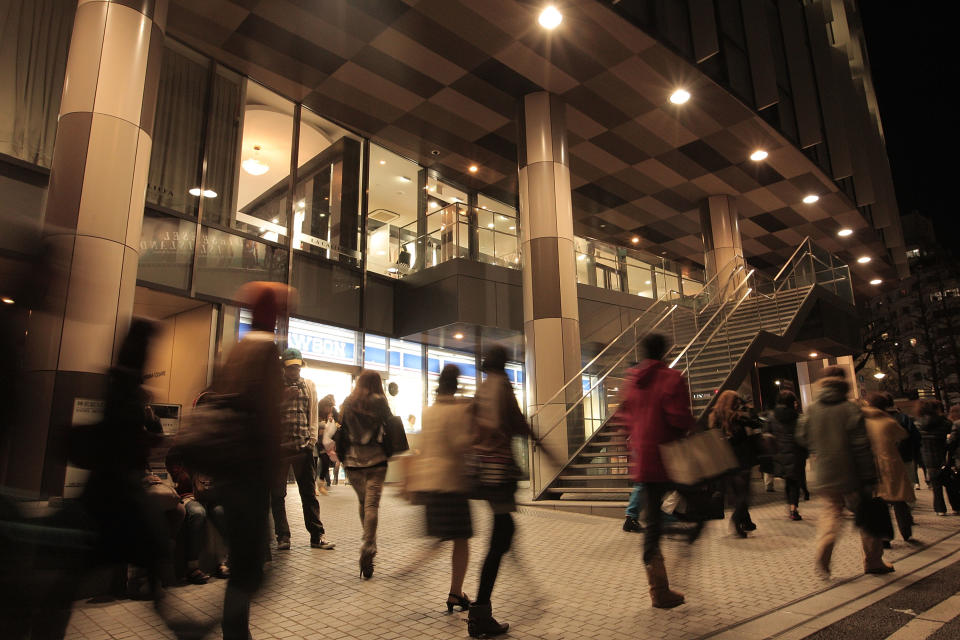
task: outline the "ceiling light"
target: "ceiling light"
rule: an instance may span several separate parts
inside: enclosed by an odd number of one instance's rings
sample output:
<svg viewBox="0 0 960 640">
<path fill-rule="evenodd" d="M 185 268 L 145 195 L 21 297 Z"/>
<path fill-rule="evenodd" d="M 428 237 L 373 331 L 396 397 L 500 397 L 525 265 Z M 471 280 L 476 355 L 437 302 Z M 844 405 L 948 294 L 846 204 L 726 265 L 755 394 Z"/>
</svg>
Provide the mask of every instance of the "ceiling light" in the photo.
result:
<svg viewBox="0 0 960 640">
<path fill-rule="evenodd" d="M 458 340 L 462 340 L 464 338 L 464 334 L 460 332 L 458 332 L 454 334 L 453 337 Z"/>
<path fill-rule="evenodd" d="M 802 201 L 807 204 L 811 204 L 815 203 L 819 200 L 819 196 L 815 194 L 809 194 L 803 197 Z"/>
<path fill-rule="evenodd" d="M 861 257 L 857 259 L 857 262 L 861 264 L 865 264 L 870 262 L 871 261 L 871 257 L 867 256 L 861 256 Z"/>
<path fill-rule="evenodd" d="M 305 206 L 305 200 L 301 200 L 297 202 L 297 207 L 302 208 L 306 207 Z"/>
<path fill-rule="evenodd" d="M 472 173 L 476 173 L 478 171 L 478 167 L 475 165 L 471 165 L 468 170 Z"/>
<path fill-rule="evenodd" d="M 871 285 L 878 285 L 882 283 L 882 279 L 872 279 L 870 282 Z"/>
<path fill-rule="evenodd" d="M 259 160 L 258 155 L 261 147 L 258 145 L 253 147 L 254 151 L 254 155 L 248 158 L 241 163 L 242 168 L 248 173 L 255 176 L 259 176 L 264 174 L 271 168 L 267 164 Z"/>
<path fill-rule="evenodd" d="M 0 300 L 1 301 L 5 304 L 11 305 L 15 303 L 15 300 L 9 297 L 2 297 Z"/>
<path fill-rule="evenodd" d="M 272 223 L 277 224 L 278 222 L 278 218 L 273 218 L 271 221 Z"/>
<path fill-rule="evenodd" d="M 645 282 L 646 285 L 650 285 L 652 281 L 648 280 L 646 281 Z"/>
<path fill-rule="evenodd" d="M 515 226 L 511 226 L 510 225 L 509 230 L 513 231 L 511 230 L 516 230 L 516 227 Z"/>
<path fill-rule="evenodd" d="M 586 259 L 586 255 L 584 254 L 578 254 L 577 259 L 577 260 L 582 261 Z"/>
<path fill-rule="evenodd" d="M 428 207 L 432 208 L 436 208 L 438 206 L 436 202 L 432 201 L 428 202 Z"/>
<path fill-rule="evenodd" d="M 684 104 L 690 99 L 691 95 L 689 92 L 682 88 L 674 91 L 671 95 L 669 99 L 671 103 L 678 105 Z"/>
<path fill-rule="evenodd" d="M 817 358 L 819 354 L 816 352 L 810 352 L 809 355 L 810 358 Z"/>
<path fill-rule="evenodd" d="M 563 17 L 561 13 L 553 5 L 549 5 L 540 12 L 538 19 L 539 24 L 546 29 L 553 30 L 561 24 Z"/>
<path fill-rule="evenodd" d="M 749 156 L 752 161 L 758 162 L 762 161 L 768 157 L 768 152 L 762 149 L 757 149 Z"/>
<path fill-rule="evenodd" d="M 781 381 L 779 380 L 775 380 L 774 383 L 776 386 L 780 386 L 781 385 Z"/>
<path fill-rule="evenodd" d="M 853 230 L 848 228 L 843 228 L 843 229 L 838 230 L 837 235 L 841 237 L 847 237 L 853 234 Z"/>
<path fill-rule="evenodd" d="M 631 242 L 634 244 L 638 244 L 640 242 L 640 238 L 636 236 L 635 236 L 631 238 Z"/>
<path fill-rule="evenodd" d="M 217 193 L 215 191 L 208 189 L 202 191 L 202 193 L 203 197 L 208 198 L 215 198 L 217 197 Z"/>
<path fill-rule="evenodd" d="M 386 161 L 384 160 L 380 160 L 379 163 L 381 165 L 385 165 L 386 163 Z"/>
<path fill-rule="evenodd" d="M 398 272 L 398 268 L 394 267 L 391 267 L 387 269 L 388 273 L 394 274 Z"/>
<path fill-rule="evenodd" d="M 435 186 L 431 186 L 427 189 L 431 192 L 437 191 Z"/>
<path fill-rule="evenodd" d="M 408 177 L 404 176 L 398 176 L 398 178 L 401 182 L 408 183 L 412 182 L 412 179 Z"/>
<path fill-rule="evenodd" d="M 489 223 L 487 226 L 488 228 L 493 229 L 495 227 L 494 223 Z"/>
<path fill-rule="evenodd" d="M 188 193 L 193 196 L 199 196 L 202 194 L 202 190 L 198 187 L 195 187 L 188 190 Z"/>
<path fill-rule="evenodd" d="M 886 374 L 882 372 L 876 372 L 873 376 L 876 380 L 881 380 L 886 377 Z"/>
</svg>

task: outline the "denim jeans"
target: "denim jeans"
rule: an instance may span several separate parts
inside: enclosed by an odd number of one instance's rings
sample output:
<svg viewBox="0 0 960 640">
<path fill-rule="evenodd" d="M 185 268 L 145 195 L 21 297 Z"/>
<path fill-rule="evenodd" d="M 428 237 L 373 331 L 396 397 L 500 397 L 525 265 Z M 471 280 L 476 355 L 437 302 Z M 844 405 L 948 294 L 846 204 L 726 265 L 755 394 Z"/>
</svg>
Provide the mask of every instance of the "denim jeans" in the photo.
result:
<svg viewBox="0 0 960 640">
<path fill-rule="evenodd" d="M 643 497 L 643 483 L 636 483 L 633 488 L 625 514 L 627 517 L 639 519 Z"/>
<path fill-rule="evenodd" d="M 305 448 L 295 452 L 290 452 L 284 457 L 271 491 L 271 504 L 277 540 L 290 540 L 290 530 L 286 515 L 285 502 L 288 469 L 292 466 L 302 504 L 304 523 L 313 541 L 319 539 L 325 532 L 319 516 L 319 504 L 316 494 L 316 460 L 313 456 L 313 448 Z"/>
</svg>

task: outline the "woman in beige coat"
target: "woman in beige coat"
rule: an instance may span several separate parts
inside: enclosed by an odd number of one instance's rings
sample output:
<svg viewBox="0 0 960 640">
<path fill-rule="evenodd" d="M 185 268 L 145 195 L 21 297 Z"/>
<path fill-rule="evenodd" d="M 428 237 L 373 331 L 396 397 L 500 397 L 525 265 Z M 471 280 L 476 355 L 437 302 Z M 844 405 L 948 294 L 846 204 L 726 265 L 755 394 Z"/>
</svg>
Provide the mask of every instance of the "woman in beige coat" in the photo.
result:
<svg viewBox="0 0 960 640">
<path fill-rule="evenodd" d="M 863 409 L 867 431 L 873 453 L 878 475 L 878 483 L 875 494 L 892 506 L 900 533 L 906 541 L 912 541 L 912 530 L 913 520 L 908 503 L 916 501 L 912 483 L 908 478 L 906 467 L 899 453 L 898 444 L 907 438 L 908 434 L 887 411 L 892 406 L 888 394 L 876 392 L 867 396 L 867 406 Z"/>
<path fill-rule="evenodd" d="M 459 368 L 451 364 L 445 366 L 440 375 L 435 404 L 424 409 L 422 420 L 421 452 L 412 468 L 407 489 L 426 505 L 427 536 L 453 541 L 451 584 L 446 604 L 449 613 L 456 605 L 463 611 L 470 607 L 470 602 L 462 588 L 469 558 L 469 539 L 473 534 L 468 496 L 469 484 L 464 472 L 466 455 L 471 449 L 474 437 L 471 427 L 471 402 L 454 397 L 458 387 Z"/>
</svg>

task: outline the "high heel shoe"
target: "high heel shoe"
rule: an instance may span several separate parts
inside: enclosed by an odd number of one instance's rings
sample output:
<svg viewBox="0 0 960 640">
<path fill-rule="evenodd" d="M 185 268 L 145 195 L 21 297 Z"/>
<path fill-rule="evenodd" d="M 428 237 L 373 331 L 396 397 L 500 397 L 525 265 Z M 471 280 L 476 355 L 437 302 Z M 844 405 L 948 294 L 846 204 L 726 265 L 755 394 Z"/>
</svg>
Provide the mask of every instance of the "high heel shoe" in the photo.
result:
<svg viewBox="0 0 960 640">
<path fill-rule="evenodd" d="M 471 603 L 468 597 L 464 594 L 457 595 L 453 593 L 449 593 L 446 603 L 448 613 L 452 613 L 454 606 L 460 607 L 460 611 L 465 611 L 469 609 Z"/>
</svg>

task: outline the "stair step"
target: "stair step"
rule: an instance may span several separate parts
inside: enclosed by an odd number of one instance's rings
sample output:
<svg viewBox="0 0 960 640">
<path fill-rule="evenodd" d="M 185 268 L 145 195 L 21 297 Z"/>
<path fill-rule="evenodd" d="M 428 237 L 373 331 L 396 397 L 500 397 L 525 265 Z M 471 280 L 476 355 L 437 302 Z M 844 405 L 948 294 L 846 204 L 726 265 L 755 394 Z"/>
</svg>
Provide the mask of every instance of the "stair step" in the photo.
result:
<svg viewBox="0 0 960 640">
<path fill-rule="evenodd" d="M 605 468 L 625 468 L 629 467 L 629 462 L 606 462 L 604 463 L 572 463 L 566 468 L 575 469 L 587 469 L 596 468 L 600 469 Z"/>
<path fill-rule="evenodd" d="M 630 474 L 626 473 L 621 474 L 606 474 L 562 475 L 558 477 L 558 480 L 565 481 L 587 481 L 596 482 L 601 481 L 608 482 L 612 480 L 624 480 L 632 482 Z"/>
<path fill-rule="evenodd" d="M 547 489 L 547 493 L 603 493 L 608 494 L 613 493 L 628 494 L 632 491 L 632 487 L 556 487 L 551 487 Z"/>
</svg>

